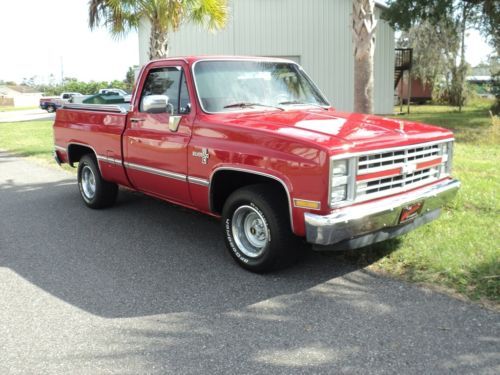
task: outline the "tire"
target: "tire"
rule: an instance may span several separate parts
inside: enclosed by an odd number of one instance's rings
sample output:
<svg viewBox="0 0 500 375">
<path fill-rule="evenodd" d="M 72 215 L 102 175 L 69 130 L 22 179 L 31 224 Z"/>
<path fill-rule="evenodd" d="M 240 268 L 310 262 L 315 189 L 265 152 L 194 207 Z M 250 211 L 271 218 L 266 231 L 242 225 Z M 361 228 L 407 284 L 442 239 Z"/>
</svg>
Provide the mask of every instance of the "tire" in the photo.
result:
<svg viewBox="0 0 500 375">
<path fill-rule="evenodd" d="M 80 194 L 85 204 L 90 208 L 97 209 L 112 206 L 116 200 L 118 192 L 118 185 L 103 180 L 98 167 L 94 155 L 86 154 L 80 158 L 78 169 L 78 183 Z"/>
<path fill-rule="evenodd" d="M 50 105 L 46 107 L 46 109 L 48 113 L 52 113 L 56 111 L 54 110 L 56 110 L 54 106 Z"/>
<path fill-rule="evenodd" d="M 298 256 L 300 244 L 298 239 L 291 231 L 288 203 L 280 190 L 271 185 L 254 185 L 238 189 L 229 196 L 224 205 L 222 215 L 222 220 L 225 244 L 230 254 L 240 266 L 252 272 L 263 273 L 285 267 L 295 262 Z"/>
</svg>

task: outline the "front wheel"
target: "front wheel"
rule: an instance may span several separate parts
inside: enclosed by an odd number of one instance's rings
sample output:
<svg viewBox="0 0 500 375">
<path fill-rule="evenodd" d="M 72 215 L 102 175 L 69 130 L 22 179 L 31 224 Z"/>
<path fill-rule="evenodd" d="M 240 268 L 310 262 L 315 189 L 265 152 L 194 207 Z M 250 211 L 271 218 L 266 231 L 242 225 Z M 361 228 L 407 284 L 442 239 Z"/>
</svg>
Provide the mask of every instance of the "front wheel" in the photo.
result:
<svg viewBox="0 0 500 375">
<path fill-rule="evenodd" d="M 286 199 L 280 190 L 271 185 L 253 185 L 239 189 L 229 196 L 224 206 L 222 214 L 224 236 L 226 245 L 231 255 L 239 265 L 248 270 L 259 273 L 281 268 L 294 262 L 297 258 L 299 245 L 298 240 L 291 231 L 290 220 Z"/>
<path fill-rule="evenodd" d="M 78 167 L 78 183 L 81 196 L 86 205 L 91 208 L 101 208 L 108 207 L 114 204 L 116 200 L 118 192 L 118 187 L 116 184 L 108 182 L 102 179 L 95 157 L 93 155 L 87 154 L 80 159 Z"/>
</svg>

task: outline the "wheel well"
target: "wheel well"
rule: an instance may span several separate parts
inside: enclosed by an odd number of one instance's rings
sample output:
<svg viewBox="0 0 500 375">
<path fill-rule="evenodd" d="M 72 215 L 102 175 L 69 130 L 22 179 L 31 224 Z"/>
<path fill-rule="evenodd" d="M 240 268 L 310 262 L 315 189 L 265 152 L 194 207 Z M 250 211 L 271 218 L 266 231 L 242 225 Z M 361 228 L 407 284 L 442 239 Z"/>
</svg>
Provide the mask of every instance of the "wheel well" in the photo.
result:
<svg viewBox="0 0 500 375">
<path fill-rule="evenodd" d="M 76 144 L 72 144 L 68 146 L 68 159 L 69 163 L 73 168 L 73 164 L 80 161 L 81 157 L 87 154 L 91 154 L 95 156 L 96 156 L 94 151 L 91 147 Z"/>
<path fill-rule="evenodd" d="M 260 184 L 264 184 L 272 186 L 278 191 L 280 192 L 281 196 L 288 206 L 290 205 L 288 193 L 283 183 L 273 178 L 257 174 L 242 171 L 222 170 L 223 171 L 216 172 L 212 178 L 210 186 L 210 202 L 212 211 L 218 214 L 222 213 L 223 206 L 228 197 L 236 190 L 245 186 Z"/>
</svg>

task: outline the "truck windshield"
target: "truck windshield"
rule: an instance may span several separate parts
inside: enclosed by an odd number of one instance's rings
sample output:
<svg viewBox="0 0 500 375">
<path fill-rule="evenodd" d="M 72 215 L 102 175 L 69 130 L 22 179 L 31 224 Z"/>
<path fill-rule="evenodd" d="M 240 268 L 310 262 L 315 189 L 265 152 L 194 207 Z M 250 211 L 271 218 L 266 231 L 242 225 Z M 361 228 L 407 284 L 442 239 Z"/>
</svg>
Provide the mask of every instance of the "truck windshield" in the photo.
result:
<svg viewBox="0 0 500 375">
<path fill-rule="evenodd" d="M 208 60 L 196 63 L 194 69 L 194 77 L 198 94 L 203 110 L 210 113 L 249 110 L 272 110 L 281 109 L 292 106 L 316 106 L 326 107 L 330 105 L 319 91 L 296 64 L 283 62 L 249 61 L 212 61 Z"/>
</svg>

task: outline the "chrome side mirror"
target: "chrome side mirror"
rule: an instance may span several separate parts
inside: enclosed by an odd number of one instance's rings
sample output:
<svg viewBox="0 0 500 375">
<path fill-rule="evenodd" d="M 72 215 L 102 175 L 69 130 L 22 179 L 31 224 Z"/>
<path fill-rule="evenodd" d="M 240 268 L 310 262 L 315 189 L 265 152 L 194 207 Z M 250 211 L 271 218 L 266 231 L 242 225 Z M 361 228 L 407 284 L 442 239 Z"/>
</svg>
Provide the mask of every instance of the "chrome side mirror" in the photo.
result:
<svg viewBox="0 0 500 375">
<path fill-rule="evenodd" d="M 142 111 L 149 113 L 162 113 L 166 112 L 168 105 L 169 98 L 165 95 L 147 95 L 142 98 Z"/>
</svg>

